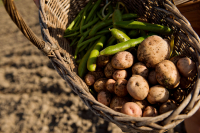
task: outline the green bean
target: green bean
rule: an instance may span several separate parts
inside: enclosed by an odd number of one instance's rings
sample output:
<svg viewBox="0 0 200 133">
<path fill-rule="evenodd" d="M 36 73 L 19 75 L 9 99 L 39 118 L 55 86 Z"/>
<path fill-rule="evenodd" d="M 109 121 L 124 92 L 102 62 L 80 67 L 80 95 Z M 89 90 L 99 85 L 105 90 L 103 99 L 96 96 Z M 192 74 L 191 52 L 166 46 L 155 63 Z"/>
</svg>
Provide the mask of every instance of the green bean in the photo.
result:
<svg viewBox="0 0 200 133">
<path fill-rule="evenodd" d="M 98 12 L 96 13 L 99 19 L 103 21 L 104 20 L 100 13 L 101 12 Z"/>
<path fill-rule="evenodd" d="M 92 16 L 94 16 L 95 13 L 97 9 L 102 1 L 103 0 L 97 0 L 93 6 L 88 16 L 85 21 L 87 24 L 89 20 Z"/>
<path fill-rule="evenodd" d="M 95 18 L 94 20 L 82 26 L 82 30 L 84 30 L 91 26 L 95 24 L 99 21 L 99 18 Z"/>
<path fill-rule="evenodd" d="M 69 31 L 72 30 L 73 27 L 81 17 L 82 14 L 84 10 L 83 8 L 78 14 L 76 17 L 71 23 L 65 31 Z"/>
<path fill-rule="evenodd" d="M 91 52 L 93 49 L 95 45 L 91 47 L 86 53 L 81 60 L 78 67 L 78 74 L 82 79 L 85 74 L 87 69 L 87 61 L 89 57 Z"/>
<path fill-rule="evenodd" d="M 95 45 L 92 51 L 91 52 L 87 62 L 87 69 L 90 71 L 95 71 L 96 69 L 96 61 L 99 54 L 99 51 L 103 48 L 103 44 L 104 44 L 106 40 L 106 36 L 101 36 L 101 37 L 97 43 Z"/>
<path fill-rule="evenodd" d="M 118 44 L 107 47 L 101 51 L 100 50 L 100 55 L 112 55 L 118 53 L 116 52 L 124 51 L 132 47 L 134 47 L 141 43 L 144 39 L 148 37 L 149 36 L 143 36 L 141 37 L 140 37 L 136 39 L 131 39 L 125 42 L 118 43 Z"/>
<path fill-rule="evenodd" d="M 122 21 L 122 15 L 119 9 L 115 9 L 115 10 L 113 14 L 112 19 L 113 23 L 120 21 Z M 115 24 L 113 27 L 116 28 Z"/>
<path fill-rule="evenodd" d="M 107 47 L 115 44 L 116 40 L 114 36 L 111 36 L 108 40 L 105 47 Z"/>
<path fill-rule="evenodd" d="M 132 38 L 137 36 L 138 34 L 139 36 L 139 30 L 132 30 L 128 33 L 128 37 L 129 36 Z"/>
<path fill-rule="evenodd" d="M 101 37 L 103 35 L 98 35 L 94 37 L 87 40 L 83 42 L 76 46 L 79 48 L 84 45 L 87 45 L 91 42 Z"/>
<path fill-rule="evenodd" d="M 83 34 L 82 26 L 84 25 L 85 21 L 87 18 L 86 14 L 89 8 L 92 4 L 92 1 L 90 0 L 86 6 L 85 5 L 84 10 L 82 18 L 80 25 L 80 33 Z"/>
<path fill-rule="evenodd" d="M 115 37 L 117 41 L 122 42 L 124 42 L 130 40 L 130 37 L 126 35 L 123 31 L 115 28 L 114 28 L 110 30 L 113 37 L 114 36 Z"/>
<path fill-rule="evenodd" d="M 74 39 L 73 40 L 70 45 L 71 46 L 72 46 L 77 42 L 79 38 L 78 37 Z"/>
<path fill-rule="evenodd" d="M 75 32 L 75 33 L 67 35 L 64 35 L 64 37 L 71 37 L 76 36 L 80 33 L 79 32 Z"/>
<path fill-rule="evenodd" d="M 127 14 L 123 14 L 122 16 L 122 20 L 130 20 L 136 18 L 138 18 L 138 15 L 133 13 L 129 13 Z"/>
<path fill-rule="evenodd" d="M 122 28 L 129 29 L 137 29 L 150 31 L 159 33 L 168 35 L 172 34 L 172 30 L 169 27 L 157 24 L 145 23 L 146 22 L 134 21 L 121 21 L 119 22 L 115 22 L 114 25 Z"/>
</svg>

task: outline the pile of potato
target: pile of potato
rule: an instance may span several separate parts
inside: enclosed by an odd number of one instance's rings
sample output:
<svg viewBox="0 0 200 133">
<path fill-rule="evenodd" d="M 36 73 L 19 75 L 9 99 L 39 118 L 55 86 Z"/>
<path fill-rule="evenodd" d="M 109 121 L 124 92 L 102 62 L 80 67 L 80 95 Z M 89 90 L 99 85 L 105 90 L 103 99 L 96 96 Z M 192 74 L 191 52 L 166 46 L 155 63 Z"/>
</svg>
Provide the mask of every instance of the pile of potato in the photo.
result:
<svg viewBox="0 0 200 133">
<path fill-rule="evenodd" d="M 138 47 L 135 51 L 123 51 L 111 56 L 99 56 L 97 60 L 97 64 L 98 70 L 92 72 L 88 72 L 85 77 L 85 81 L 87 85 L 94 89 L 97 94 L 97 100 L 101 103 L 107 106 L 116 111 L 121 112 L 128 115 L 136 117 L 152 117 L 166 112 L 171 110 L 176 109 L 178 104 L 183 101 L 185 95 L 186 95 L 185 91 L 190 85 L 197 72 L 195 63 L 189 58 L 180 56 L 170 57 L 170 46 L 169 41 L 157 35 L 152 35 L 144 40 Z"/>
</svg>

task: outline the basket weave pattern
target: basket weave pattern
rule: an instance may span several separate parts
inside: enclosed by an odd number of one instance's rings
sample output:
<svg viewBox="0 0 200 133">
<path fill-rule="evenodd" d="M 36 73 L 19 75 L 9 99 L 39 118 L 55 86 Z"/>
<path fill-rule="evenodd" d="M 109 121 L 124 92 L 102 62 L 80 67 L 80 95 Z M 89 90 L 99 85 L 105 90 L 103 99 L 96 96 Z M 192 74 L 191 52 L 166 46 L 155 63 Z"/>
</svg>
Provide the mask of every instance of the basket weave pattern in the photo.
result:
<svg viewBox="0 0 200 133">
<path fill-rule="evenodd" d="M 60 75 L 69 85 L 72 89 L 89 108 L 92 112 L 106 120 L 114 123 L 120 127 L 123 131 L 134 132 L 149 132 L 154 131 L 161 132 L 174 127 L 185 119 L 193 115 L 197 111 L 200 106 L 199 85 L 199 74 L 200 70 L 199 66 L 200 60 L 199 55 L 200 51 L 199 38 L 192 28 L 188 20 L 183 16 L 181 14 L 172 1 L 166 0 L 124 0 L 122 1 L 127 7 L 130 12 L 136 11 L 139 15 L 147 18 L 149 22 L 166 25 L 173 29 L 175 34 L 175 49 L 178 53 L 192 58 L 196 62 L 198 71 L 197 80 L 193 81 L 194 86 L 192 87 L 190 92 L 183 102 L 179 106 L 176 110 L 171 111 L 155 117 L 147 117 L 135 118 L 115 111 L 97 101 L 90 93 L 87 86 L 81 78 L 77 74 L 77 66 L 74 61 L 73 57 L 74 49 L 69 46 L 70 45 L 69 41 L 62 37 L 66 28 L 75 17 L 78 12 L 85 6 L 88 1 L 82 0 L 40 0 L 39 17 L 43 39 L 42 41 L 36 36 L 26 24 L 18 13 L 16 8 L 12 0 L 3 0 L 4 5 L 8 13 L 19 28 L 28 39 L 37 47 L 48 56 L 56 70 Z"/>
</svg>

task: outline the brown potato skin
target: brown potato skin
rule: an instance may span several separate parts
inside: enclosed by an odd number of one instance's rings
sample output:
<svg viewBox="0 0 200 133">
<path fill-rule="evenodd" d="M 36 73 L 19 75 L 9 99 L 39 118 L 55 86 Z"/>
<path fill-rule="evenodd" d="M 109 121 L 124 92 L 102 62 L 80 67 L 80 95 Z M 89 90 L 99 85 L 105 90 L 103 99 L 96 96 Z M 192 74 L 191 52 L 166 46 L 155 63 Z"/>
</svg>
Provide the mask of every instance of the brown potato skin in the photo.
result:
<svg viewBox="0 0 200 133">
<path fill-rule="evenodd" d="M 165 60 L 161 62 L 156 66 L 155 70 L 156 74 L 156 78 L 159 84 L 163 85 L 164 86 L 169 89 L 173 89 L 177 87 L 179 85 L 180 81 L 180 75 L 177 68 L 176 67 L 174 63 L 169 60 Z"/>
<path fill-rule="evenodd" d="M 132 67 L 132 74 L 135 75 L 140 75 L 145 78 L 149 77 L 148 76 L 149 70 L 148 69 L 145 65 L 145 64 L 141 62 L 139 62 L 135 63 Z"/>
<path fill-rule="evenodd" d="M 118 112 L 121 112 L 122 107 L 125 103 L 130 102 L 130 99 L 127 97 L 122 97 L 117 96 L 113 97 L 110 104 L 110 108 Z"/>
<path fill-rule="evenodd" d="M 101 78 L 99 79 L 95 82 L 93 86 L 94 86 L 94 90 L 99 93 L 101 91 L 106 89 L 106 86 L 107 78 Z"/>
<path fill-rule="evenodd" d="M 164 60 L 169 59 L 170 55 L 170 46 L 167 41 L 166 41 L 162 38 L 161 37 L 156 35 L 153 35 L 147 38 L 138 46 L 137 55 L 138 60 L 145 63 L 146 66 L 151 68 L 155 68 L 155 66 L 159 63 Z"/>
<path fill-rule="evenodd" d="M 168 101 L 162 104 L 159 109 L 159 113 L 162 114 L 168 112 L 168 111 L 176 109 L 177 107 L 176 103 L 172 100 L 168 100 Z"/>
<path fill-rule="evenodd" d="M 102 67 L 106 66 L 106 65 L 110 60 L 110 56 L 103 55 L 99 55 L 101 56 L 98 56 L 97 61 L 97 65 L 98 67 Z"/>
<path fill-rule="evenodd" d="M 86 73 L 85 80 L 86 84 L 89 86 L 93 85 L 95 82 L 95 76 L 89 73 L 87 75 Z"/>
<path fill-rule="evenodd" d="M 109 91 L 105 90 L 106 91 L 102 90 L 104 91 L 100 91 L 97 96 L 97 100 L 101 103 L 107 106 L 109 106 L 111 101 L 111 93 Z"/>
<path fill-rule="evenodd" d="M 116 81 L 113 79 L 108 79 L 106 83 L 106 88 L 109 92 L 114 93 L 114 86 Z"/>
<path fill-rule="evenodd" d="M 146 80 L 146 78 L 145 80 L 142 76 L 138 75 L 132 75 L 132 76 L 128 81 L 127 86 L 127 90 L 128 92 L 134 99 L 139 100 L 143 100 L 147 97 L 149 90 L 149 86 Z"/>
<path fill-rule="evenodd" d="M 145 117 L 154 117 L 158 115 L 158 113 L 156 109 L 157 108 L 155 108 L 151 106 L 148 106 L 144 109 L 143 114 L 142 116 Z"/>
<path fill-rule="evenodd" d="M 185 77 L 191 77 L 191 78 L 195 76 L 197 72 L 196 66 L 194 62 L 189 58 L 187 57 L 182 57 L 184 58 L 180 58 L 177 63 L 177 67 L 179 71 L 181 74 L 182 75 Z"/>
<path fill-rule="evenodd" d="M 113 74 L 115 71 L 115 70 L 112 66 L 111 62 L 110 62 L 105 66 L 104 71 L 104 75 L 105 73 L 106 78 L 112 78 Z"/>
<path fill-rule="evenodd" d="M 142 115 L 142 110 L 141 109 L 136 103 L 132 102 L 129 102 L 125 103 L 122 107 L 121 112 L 128 115 L 135 117 L 141 117 Z"/>
<path fill-rule="evenodd" d="M 146 108 L 148 106 L 148 102 L 145 100 L 137 100 L 133 98 L 132 101 L 133 102 L 137 104 L 142 110 Z"/>
<path fill-rule="evenodd" d="M 152 104 L 161 103 L 163 103 L 167 101 L 169 97 L 169 91 L 167 89 L 160 85 L 156 85 L 152 87 L 149 89 L 149 92 L 147 98 L 148 102 Z"/>
<path fill-rule="evenodd" d="M 112 57 L 111 62 L 113 68 L 118 69 L 126 69 L 130 67 L 131 67 L 134 62 L 134 57 L 130 52 L 126 51 L 121 51 L 123 52 L 119 52 Z"/>
<path fill-rule="evenodd" d="M 126 96 L 128 93 L 126 86 L 127 84 L 127 80 L 125 79 L 118 79 L 115 84 L 114 87 L 114 92 L 117 96 L 122 97 Z"/>
<path fill-rule="evenodd" d="M 154 70 L 150 71 L 150 72 L 148 76 L 148 80 L 151 85 L 155 85 L 159 83 L 158 82 L 156 78 L 156 74 L 155 70 Z"/>
<path fill-rule="evenodd" d="M 117 80 L 120 79 L 125 79 L 127 76 L 127 71 L 125 70 L 116 70 L 113 74 L 113 79 Z"/>
</svg>

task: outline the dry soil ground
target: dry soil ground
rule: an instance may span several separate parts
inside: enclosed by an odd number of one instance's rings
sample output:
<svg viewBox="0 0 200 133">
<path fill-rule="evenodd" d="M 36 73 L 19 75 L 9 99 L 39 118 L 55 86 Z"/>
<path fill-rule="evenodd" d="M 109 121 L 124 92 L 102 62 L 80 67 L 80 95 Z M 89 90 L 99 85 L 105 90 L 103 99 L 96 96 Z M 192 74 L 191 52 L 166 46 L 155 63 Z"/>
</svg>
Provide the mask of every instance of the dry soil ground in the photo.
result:
<svg viewBox="0 0 200 133">
<path fill-rule="evenodd" d="M 118 127 L 111 123 L 107 122 L 93 114 L 80 99 L 67 85 L 54 69 L 46 56 L 45 56 L 25 38 L 12 21 L 6 12 L 1 1 L 0 4 L 0 133 L 46 133 L 44 132 L 53 133 L 88 133 L 120 133 L 121 131 Z M 15 2 L 18 9 L 25 20 L 32 30 L 41 38 L 38 16 L 38 12 L 36 7 L 32 0 L 16 0 Z M 179 131 L 183 128 L 183 123 L 174 130 Z M 62 90 L 67 87 L 68 93 Z M 180 133 L 184 133 L 183 129 Z"/>
</svg>

